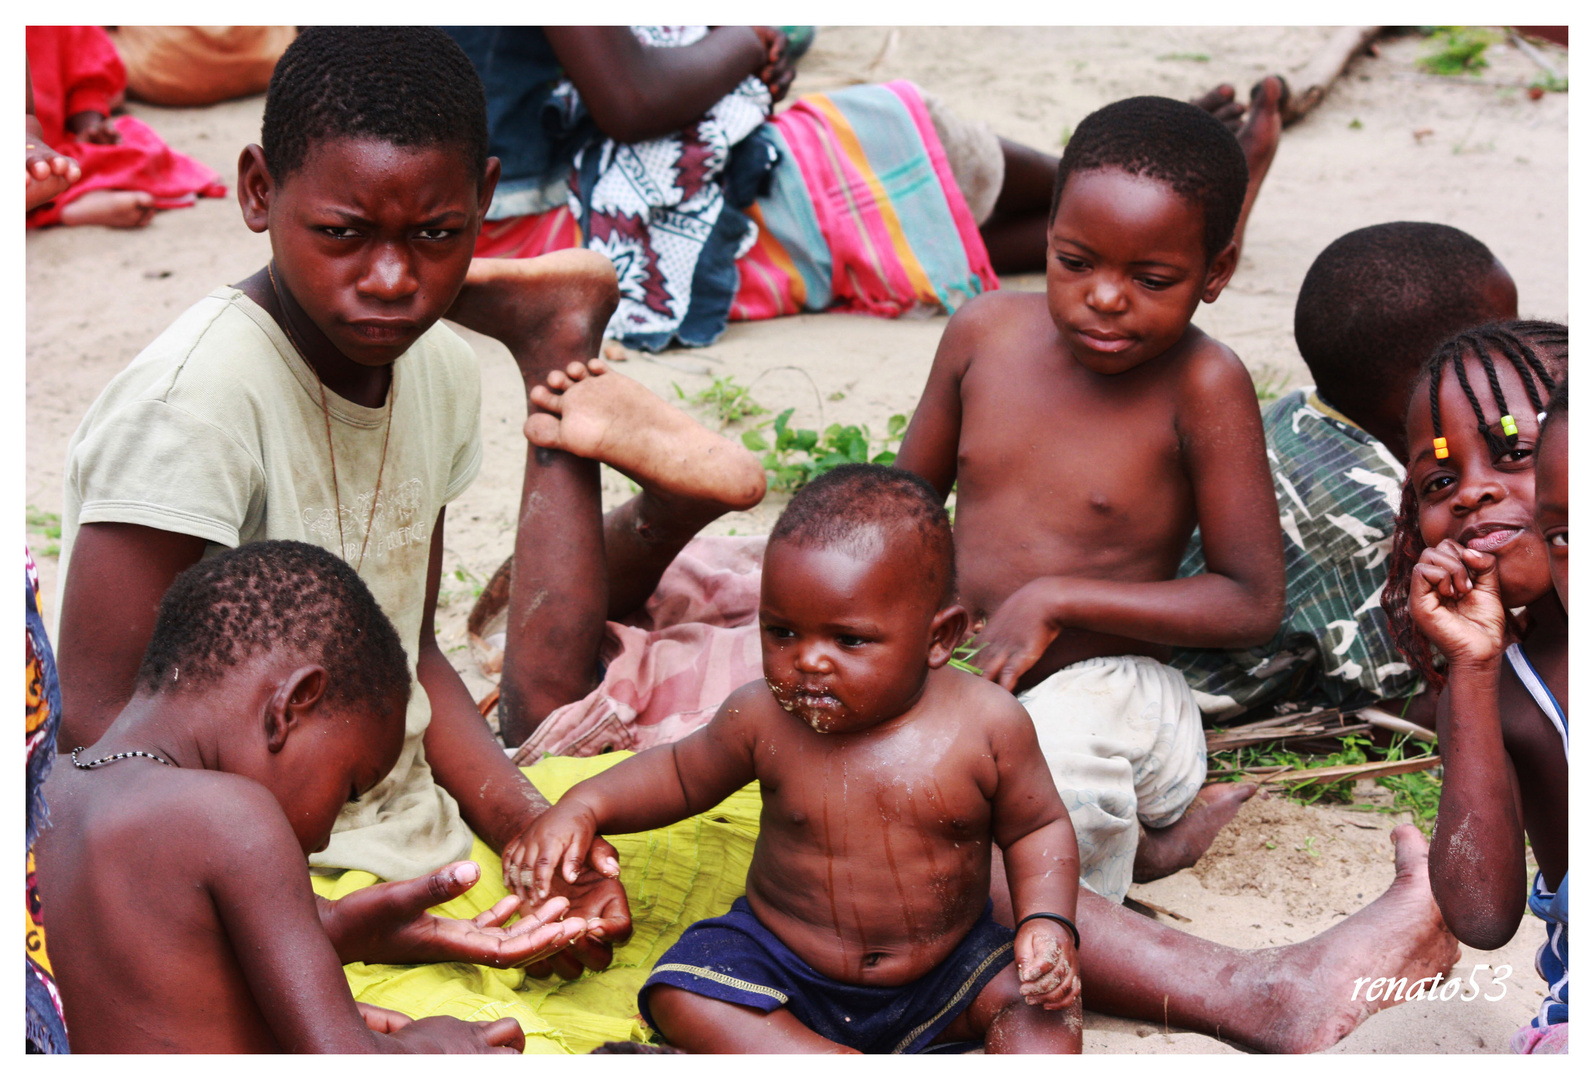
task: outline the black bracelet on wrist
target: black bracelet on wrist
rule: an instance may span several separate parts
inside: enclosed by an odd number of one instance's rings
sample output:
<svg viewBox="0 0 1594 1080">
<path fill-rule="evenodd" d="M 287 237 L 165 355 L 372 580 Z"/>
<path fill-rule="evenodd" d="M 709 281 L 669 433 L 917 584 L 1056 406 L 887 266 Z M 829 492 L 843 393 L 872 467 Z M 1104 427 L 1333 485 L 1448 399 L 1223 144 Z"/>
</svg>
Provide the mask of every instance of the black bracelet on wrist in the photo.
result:
<svg viewBox="0 0 1594 1080">
<path fill-rule="evenodd" d="M 1072 936 L 1076 951 L 1080 948 L 1080 937 L 1079 932 L 1073 921 L 1059 914 L 1048 912 L 1036 912 L 1019 920 L 1015 927 L 1015 932 L 1026 922 L 1034 919 L 1043 918 L 1053 920 L 1061 923 L 1069 930 Z"/>
</svg>

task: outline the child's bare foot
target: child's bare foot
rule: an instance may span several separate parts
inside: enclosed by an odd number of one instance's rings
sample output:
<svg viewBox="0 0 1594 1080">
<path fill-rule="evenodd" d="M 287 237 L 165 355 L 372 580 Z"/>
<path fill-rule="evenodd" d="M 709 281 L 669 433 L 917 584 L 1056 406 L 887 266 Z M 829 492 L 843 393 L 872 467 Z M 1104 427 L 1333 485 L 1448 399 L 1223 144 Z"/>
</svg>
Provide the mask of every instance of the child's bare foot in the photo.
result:
<svg viewBox="0 0 1594 1080">
<path fill-rule="evenodd" d="M 142 191 L 97 190 L 86 193 L 61 209 L 60 218 L 62 224 L 71 226 L 92 225 L 126 228 L 145 227 L 156 213 L 153 196 Z"/>
<path fill-rule="evenodd" d="M 1190 103 L 1195 105 L 1210 113 L 1219 120 L 1232 132 L 1238 134 L 1246 112 L 1245 104 L 1236 100 L 1235 88 L 1229 84 L 1219 84 L 1197 99 L 1191 99 Z"/>
<path fill-rule="evenodd" d="M 1245 111 L 1245 123 L 1236 130 L 1236 136 L 1246 156 L 1251 178 L 1250 185 L 1253 190 L 1259 187 L 1270 166 L 1277 147 L 1283 124 L 1283 110 L 1289 96 L 1288 85 L 1280 75 L 1270 75 L 1255 84 L 1251 91 L 1249 107 Z"/>
<path fill-rule="evenodd" d="M 1153 881 L 1194 865 L 1208 849 L 1219 830 L 1233 818 L 1242 804 L 1258 792 L 1256 783 L 1220 783 L 1205 786 L 1180 819 L 1166 828 L 1156 829 L 1142 828 L 1133 866 L 1133 880 L 1137 882 Z"/>
<path fill-rule="evenodd" d="M 1267 1014 L 1240 1020 L 1255 1031 L 1249 1038 L 1235 1034 L 1251 1045 L 1274 1052 L 1308 1053 L 1332 1046 L 1372 1014 L 1397 1000 L 1367 1002 L 1365 989 L 1373 979 L 1406 980 L 1407 990 L 1419 980 L 1433 980 L 1436 974 L 1447 973 L 1460 956 L 1460 947 L 1445 926 L 1429 887 L 1427 842 L 1415 827 L 1405 823 L 1392 830 L 1396 864 L 1395 881 L 1385 893 L 1363 909 L 1311 940 L 1258 954 L 1266 974 L 1256 999 L 1267 1001 Z"/>
<path fill-rule="evenodd" d="M 767 484 L 760 462 L 746 449 L 708 430 L 634 380 L 610 370 L 602 359 L 594 359 L 584 364 L 573 362 L 529 390 L 533 410 L 524 427 L 528 440 L 536 446 L 563 451 L 608 464 L 657 496 L 746 510 L 761 501 Z"/>
<path fill-rule="evenodd" d="M 618 302 L 617 281 L 612 263 L 603 255 L 583 249 L 568 249 L 529 259 L 473 259 L 463 287 L 446 317 L 471 329 L 502 341 L 511 350 L 528 388 L 542 384 L 548 373 L 559 370 L 574 356 L 583 359 L 597 355 L 604 327 Z"/>
</svg>

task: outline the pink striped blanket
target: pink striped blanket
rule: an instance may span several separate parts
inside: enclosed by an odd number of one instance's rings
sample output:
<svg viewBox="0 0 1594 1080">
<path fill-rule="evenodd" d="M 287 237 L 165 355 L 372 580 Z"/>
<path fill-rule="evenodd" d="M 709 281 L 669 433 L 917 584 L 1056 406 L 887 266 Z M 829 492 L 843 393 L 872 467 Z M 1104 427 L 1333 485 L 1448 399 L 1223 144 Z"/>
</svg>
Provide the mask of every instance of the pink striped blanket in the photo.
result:
<svg viewBox="0 0 1594 1080">
<path fill-rule="evenodd" d="M 983 242 L 954 177 L 917 87 L 905 80 L 800 97 L 761 129 L 781 151 L 768 188 L 747 211 L 759 228 L 758 242 L 736 262 L 739 280 L 729 315 L 735 321 L 832 308 L 894 317 L 921 304 L 952 311 L 965 299 L 998 285 Z M 476 255 L 499 257 L 529 257 L 584 242 L 568 207 L 488 224 L 478 240 Z"/>
</svg>

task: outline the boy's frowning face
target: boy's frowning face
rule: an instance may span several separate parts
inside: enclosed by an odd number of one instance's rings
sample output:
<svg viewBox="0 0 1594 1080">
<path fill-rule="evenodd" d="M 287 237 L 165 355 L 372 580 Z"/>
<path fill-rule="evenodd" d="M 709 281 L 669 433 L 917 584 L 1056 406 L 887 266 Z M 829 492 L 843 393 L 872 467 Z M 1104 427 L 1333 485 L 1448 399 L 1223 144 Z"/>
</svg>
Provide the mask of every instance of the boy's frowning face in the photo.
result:
<svg viewBox="0 0 1594 1080">
<path fill-rule="evenodd" d="M 834 547 L 813 547 L 779 540 L 768 547 L 764 563 L 760 621 L 765 681 L 783 709 L 823 734 L 859 732 L 901 715 L 919 699 L 928 673 L 933 621 L 938 611 L 926 585 L 925 570 L 882 536 L 873 551 Z"/>
<path fill-rule="evenodd" d="M 301 167 L 271 188 L 269 230 L 278 279 L 336 348 L 353 362 L 371 366 L 391 364 L 449 309 L 463 284 L 490 191 L 461 147 L 450 145 L 407 147 L 372 138 L 332 138 L 313 143 Z"/>
<path fill-rule="evenodd" d="M 1408 412 L 1407 439 L 1412 457 L 1408 475 L 1417 496 L 1419 528 L 1425 545 L 1432 548 L 1447 538 L 1469 548 L 1494 554 L 1498 561 L 1502 602 L 1508 607 L 1522 606 L 1543 597 L 1551 586 L 1545 545 L 1535 525 L 1535 488 L 1534 457 L 1539 426 L 1525 390 L 1509 363 L 1497 355 L 1495 363 L 1504 397 L 1520 433 L 1516 446 L 1495 458 L 1478 427 L 1477 417 L 1453 370 L 1446 369 L 1439 391 L 1440 423 L 1449 453 L 1444 459 L 1436 458 L 1428 378 L 1417 382 Z M 1481 362 L 1470 356 L 1464 365 L 1467 376 L 1492 428 L 1499 434 L 1499 419 Z"/>
<path fill-rule="evenodd" d="M 1069 351 L 1080 364 L 1100 374 L 1118 374 L 1159 356 L 1179 341 L 1201 299 L 1215 300 L 1233 271 L 1232 245 L 1209 262 L 1205 254 L 1203 212 L 1165 182 L 1111 168 L 1082 171 L 1068 177 L 1051 224 L 1048 241 L 1047 292 L 1049 311 Z"/>
</svg>

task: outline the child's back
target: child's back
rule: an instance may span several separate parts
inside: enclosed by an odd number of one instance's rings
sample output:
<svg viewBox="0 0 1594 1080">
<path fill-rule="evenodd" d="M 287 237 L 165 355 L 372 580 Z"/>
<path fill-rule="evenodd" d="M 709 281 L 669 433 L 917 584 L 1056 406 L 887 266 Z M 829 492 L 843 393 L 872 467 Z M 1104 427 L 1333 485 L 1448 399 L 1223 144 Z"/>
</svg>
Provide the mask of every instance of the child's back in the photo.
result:
<svg viewBox="0 0 1594 1080">
<path fill-rule="evenodd" d="M 388 1013 L 397 1038 L 376 1036 L 356 1006 L 306 873 L 305 855 L 325 848 L 342 806 L 373 789 L 393 766 L 402 745 L 409 684 L 404 646 L 354 570 L 322 548 L 275 541 L 236 548 L 179 574 L 164 598 L 132 699 L 93 747 L 76 747 L 54 770 L 44 790 L 54 819 L 35 844 L 41 901 L 50 909 L 50 954 L 74 1050 L 94 1052 L 334 1052 L 480 1050 L 524 1043 L 517 1022 L 478 1026 L 439 1016 L 409 1023 Z M 328 915 L 371 948 L 380 948 L 405 928 L 391 903 L 379 914 Z"/>
<path fill-rule="evenodd" d="M 51 898 L 51 957 L 71 1019 L 71 1043 L 76 1052 L 260 1053 L 281 1051 L 239 958 L 269 950 L 276 903 L 290 904 L 305 887 L 303 863 L 281 810 L 264 787 L 238 776 L 201 769 L 177 768 L 134 757 L 85 772 L 62 760 L 47 785 L 53 824 L 42 836 L 37 851 L 42 892 Z M 80 1001 L 94 1010 L 90 1023 L 86 1019 Z"/>
<path fill-rule="evenodd" d="M 1201 109 L 1164 99 L 1138 97 L 1102 109 L 1081 123 L 1059 164 L 1045 294 L 989 295 L 966 304 L 948 325 L 896 465 L 927 478 L 944 496 L 958 486 L 956 531 L 962 600 L 981 627 L 975 659 L 987 678 L 1021 694 L 1079 835 L 1085 882 L 1108 899 L 1122 900 L 1133 874 L 1143 881 L 1192 864 L 1254 787 L 1234 786 L 1208 793 L 1203 814 L 1186 816 L 1206 777 L 1199 707 L 1180 674 L 1163 664 L 1172 645 L 1256 645 L 1276 632 L 1283 599 L 1282 544 L 1253 384 L 1234 353 L 1189 324 L 1198 303 L 1215 301 L 1236 266 L 1233 232 L 1246 192 L 1246 162 L 1232 136 Z M 1174 580 L 1183 550 L 1199 524 L 1209 570 L 1193 578 Z"/>
</svg>

